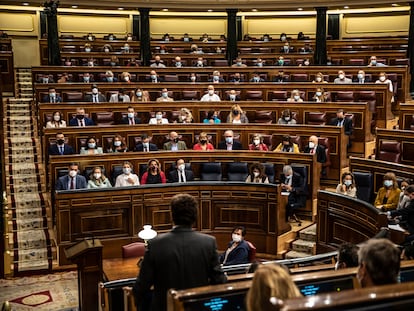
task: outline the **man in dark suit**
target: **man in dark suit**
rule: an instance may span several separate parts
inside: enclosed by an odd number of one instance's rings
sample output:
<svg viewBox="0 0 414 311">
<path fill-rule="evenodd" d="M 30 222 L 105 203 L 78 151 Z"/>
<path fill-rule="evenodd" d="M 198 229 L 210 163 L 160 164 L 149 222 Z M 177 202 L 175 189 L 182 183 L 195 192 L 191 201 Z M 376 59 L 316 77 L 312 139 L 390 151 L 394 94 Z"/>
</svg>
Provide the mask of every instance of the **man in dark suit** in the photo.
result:
<svg viewBox="0 0 414 311">
<path fill-rule="evenodd" d="M 158 148 L 156 144 L 150 143 L 150 136 L 149 138 L 147 134 L 142 134 L 141 137 L 141 142 L 136 145 L 135 150 L 135 151 L 140 152 L 145 152 L 158 151 Z"/>
<path fill-rule="evenodd" d="M 135 112 L 133 107 L 129 106 L 127 109 L 127 116 L 122 118 L 120 124 L 125 124 L 130 125 L 141 124 L 141 119 L 137 117 L 136 118 Z"/>
<path fill-rule="evenodd" d="M 370 78 L 365 76 L 365 72 L 363 70 L 359 70 L 356 78 L 354 78 L 353 82 L 356 83 L 360 84 L 369 83 L 371 82 L 371 80 Z"/>
<path fill-rule="evenodd" d="M 318 137 L 317 137 L 313 135 L 309 138 L 309 142 L 308 146 L 305 147 L 304 152 L 304 153 L 308 153 L 315 154 L 316 152 L 317 158 L 317 162 L 322 163 L 326 163 L 326 156 L 325 147 L 321 145 L 318 144 Z"/>
<path fill-rule="evenodd" d="M 151 288 L 154 287 L 151 304 L 151 310 L 163 311 L 167 310 L 166 296 L 169 289 L 173 288 L 179 290 L 214 284 L 224 283 L 226 278 L 220 266 L 218 259 L 216 242 L 215 238 L 192 230 L 192 226 L 197 218 L 197 201 L 190 194 L 178 194 L 173 197 L 170 204 L 173 223 L 175 225 L 172 230 L 153 239 L 148 242 L 148 248 L 143 259 L 139 274 L 133 289 L 138 310 L 144 310 L 149 303 L 148 298 Z"/>
<path fill-rule="evenodd" d="M 155 70 L 151 70 L 150 73 L 150 75 L 145 77 L 145 81 L 147 82 L 158 83 L 163 82 L 163 78 L 162 78 L 157 74 Z"/>
<path fill-rule="evenodd" d="M 344 131 L 346 136 L 348 136 L 348 140 L 347 147 L 351 147 L 351 137 L 353 129 L 352 120 L 348 118 L 345 117 L 345 113 L 343 109 L 338 109 L 336 114 L 336 118 L 331 119 L 329 123 L 329 125 L 341 127 L 344 127 Z"/>
<path fill-rule="evenodd" d="M 94 124 L 93 120 L 86 117 L 85 116 L 85 112 L 84 108 L 78 107 L 76 110 L 76 117 L 71 119 L 69 122 L 69 125 L 72 126 L 78 126 L 82 127 L 87 126 L 93 126 Z"/>
<path fill-rule="evenodd" d="M 407 244 L 414 240 L 414 185 L 408 185 L 404 191 L 407 196 L 408 196 L 410 200 L 407 206 L 403 208 L 388 212 L 390 218 L 397 217 L 401 226 L 405 229 L 409 231 L 410 235 L 406 237 L 405 241 Z"/>
<path fill-rule="evenodd" d="M 164 142 L 163 149 L 165 150 L 174 151 L 183 150 L 187 150 L 187 147 L 185 142 L 180 140 L 178 133 L 174 131 L 171 131 L 169 135 L 169 141 L 165 143 Z"/>
<path fill-rule="evenodd" d="M 48 90 L 48 95 L 45 95 L 42 100 L 42 102 L 49 103 L 58 103 L 62 102 L 62 98 L 58 95 L 57 96 L 56 91 L 54 87 L 50 87 Z"/>
<path fill-rule="evenodd" d="M 55 190 L 71 190 L 82 189 L 87 188 L 87 182 L 85 177 L 81 175 L 78 174 L 78 164 L 76 163 L 71 163 L 69 166 L 68 170 L 68 174 L 59 178 L 56 183 L 55 188 Z"/>
<path fill-rule="evenodd" d="M 178 159 L 176 162 L 176 166 L 169 173 L 169 174 L 168 178 L 169 182 L 177 182 L 182 183 L 189 182 L 194 180 L 194 176 L 192 171 L 187 169 L 185 169 L 185 161 L 182 159 Z"/>
<path fill-rule="evenodd" d="M 242 150 L 243 148 L 241 143 L 237 141 L 234 140 L 234 134 L 232 130 L 226 130 L 224 134 L 225 139 L 226 140 L 219 142 L 218 149 L 223 150 Z"/>
<path fill-rule="evenodd" d="M 60 132 L 56 134 L 56 143 L 49 146 L 49 152 L 48 150 L 49 155 L 70 155 L 74 154 L 74 150 L 73 149 L 70 145 L 66 144 L 65 143 L 65 139 L 64 134 Z"/>
<path fill-rule="evenodd" d="M 99 91 L 97 85 L 93 84 L 91 90 L 92 90 L 92 94 L 87 94 L 85 97 L 85 101 L 88 102 L 100 103 L 101 102 L 107 102 L 106 98 L 103 94 L 99 93 Z"/>
<path fill-rule="evenodd" d="M 306 186 L 304 177 L 298 173 L 294 172 L 291 166 L 285 165 L 283 168 L 283 173 L 281 177 L 281 182 L 282 191 L 289 193 L 288 200 L 286 207 L 286 217 L 287 221 L 292 222 L 296 222 L 301 223 L 294 213 L 294 209 L 305 207 L 306 203 Z"/>
</svg>

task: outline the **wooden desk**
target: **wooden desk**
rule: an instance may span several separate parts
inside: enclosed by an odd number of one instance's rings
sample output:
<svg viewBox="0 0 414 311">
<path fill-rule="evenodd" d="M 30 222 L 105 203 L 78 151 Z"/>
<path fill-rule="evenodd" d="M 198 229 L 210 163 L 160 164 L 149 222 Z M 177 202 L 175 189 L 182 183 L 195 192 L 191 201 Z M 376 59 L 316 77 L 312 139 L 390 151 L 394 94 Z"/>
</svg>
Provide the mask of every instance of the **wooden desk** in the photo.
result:
<svg viewBox="0 0 414 311">
<path fill-rule="evenodd" d="M 135 278 L 139 272 L 138 262 L 140 261 L 141 257 L 137 258 L 112 258 L 103 260 L 103 270 L 105 274 L 109 281 L 113 281 L 123 279 Z"/>
<path fill-rule="evenodd" d="M 412 104 L 400 104 L 399 123 L 399 129 L 402 130 L 409 130 L 413 131 L 414 129 L 414 105 Z"/>
<path fill-rule="evenodd" d="M 400 142 L 401 153 L 401 157 L 400 164 L 414 166 L 414 131 L 410 130 L 396 130 L 377 128 L 376 131 L 377 136 L 376 137 L 376 159 L 379 159 L 380 148 L 381 142 L 385 142 L 389 141 L 394 142 Z"/>
</svg>

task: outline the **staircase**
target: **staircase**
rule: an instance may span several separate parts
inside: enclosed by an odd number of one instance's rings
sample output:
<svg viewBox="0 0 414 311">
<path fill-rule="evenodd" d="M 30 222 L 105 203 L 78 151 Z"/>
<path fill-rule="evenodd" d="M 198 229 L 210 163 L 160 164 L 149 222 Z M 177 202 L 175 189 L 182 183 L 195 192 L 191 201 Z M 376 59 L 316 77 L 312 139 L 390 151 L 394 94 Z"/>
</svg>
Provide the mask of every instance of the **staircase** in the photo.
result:
<svg viewBox="0 0 414 311">
<path fill-rule="evenodd" d="M 41 160 L 41 146 L 38 138 L 37 123 L 34 113 L 35 109 L 32 96 L 31 79 L 31 71 L 24 70 L 17 72 L 17 93 L 19 98 L 5 100 L 3 104 L 4 116 L 3 120 L 4 146 L 3 155 L 5 167 L 7 209 L 5 213 L 7 222 L 6 233 L 7 240 L 5 261 L 11 264 L 10 271 L 6 270 L 16 276 L 40 271 L 51 270 L 52 264 L 52 248 L 49 230 L 52 226 L 48 197 L 45 187 L 46 183 L 44 167 Z"/>
<path fill-rule="evenodd" d="M 316 224 L 314 224 L 306 228 L 305 228 L 298 232 L 299 239 L 297 239 L 291 243 L 291 250 L 285 254 L 285 258 L 287 259 L 302 258 L 307 257 L 312 255 L 316 255 L 316 239 L 317 235 L 316 230 Z"/>
<path fill-rule="evenodd" d="M 22 98 L 33 99 L 32 78 L 31 68 L 26 68 L 24 69 L 17 69 L 15 77 L 16 84 L 15 89 L 16 98 Z"/>
</svg>

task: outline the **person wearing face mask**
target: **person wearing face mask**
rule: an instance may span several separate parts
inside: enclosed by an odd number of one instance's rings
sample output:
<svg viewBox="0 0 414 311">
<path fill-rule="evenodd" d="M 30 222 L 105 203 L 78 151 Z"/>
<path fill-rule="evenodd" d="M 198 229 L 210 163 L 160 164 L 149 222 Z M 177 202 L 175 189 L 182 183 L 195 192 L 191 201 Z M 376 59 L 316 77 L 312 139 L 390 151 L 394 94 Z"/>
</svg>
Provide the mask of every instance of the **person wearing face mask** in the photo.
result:
<svg viewBox="0 0 414 311">
<path fill-rule="evenodd" d="M 170 171 L 168 177 L 168 182 L 172 183 L 176 182 L 181 183 L 190 182 L 194 180 L 194 175 L 191 169 L 187 169 L 186 166 L 185 161 L 182 159 L 178 159 L 175 166 Z"/>
<path fill-rule="evenodd" d="M 347 84 L 352 83 L 352 81 L 351 79 L 346 77 L 345 72 L 343 70 L 339 70 L 338 73 L 338 77 L 334 79 L 334 83 L 337 84 Z"/>
<path fill-rule="evenodd" d="M 97 85 L 93 84 L 91 88 L 91 93 L 86 95 L 85 97 L 85 101 L 90 102 L 96 103 L 105 102 L 107 101 L 104 95 L 100 93 L 98 88 Z"/>
<path fill-rule="evenodd" d="M 397 208 L 397 210 L 407 207 L 410 200 L 410 198 L 407 192 L 405 191 L 410 184 L 412 184 L 412 180 L 407 178 L 404 178 L 401 182 L 400 187 L 401 191 L 399 201 Z"/>
<path fill-rule="evenodd" d="M 221 101 L 220 97 L 216 94 L 215 95 L 214 87 L 213 85 L 209 85 L 207 90 L 207 94 L 203 95 L 200 101 Z"/>
<path fill-rule="evenodd" d="M 189 82 L 193 83 L 197 82 L 198 79 L 196 73 L 191 73 L 189 77 L 188 78 Z"/>
<path fill-rule="evenodd" d="M 304 62 L 299 63 L 298 66 L 300 67 L 305 66 L 309 66 L 310 64 L 310 60 L 307 58 L 302 61 Z"/>
<path fill-rule="evenodd" d="M 248 176 L 245 181 L 247 183 L 264 183 L 268 184 L 269 182 L 269 180 L 265 172 L 264 166 L 260 163 L 253 163 L 250 167 L 249 172 L 250 172 Z"/>
<path fill-rule="evenodd" d="M 353 174 L 349 172 L 346 172 L 342 174 L 341 179 L 341 183 L 338 184 L 336 189 L 336 193 L 352 197 L 352 198 L 356 198 L 357 189 L 355 183 Z"/>
<path fill-rule="evenodd" d="M 175 100 L 171 97 L 169 97 L 168 90 L 169 89 L 163 88 L 161 92 L 161 96 L 156 99 L 157 102 L 171 102 Z"/>
<path fill-rule="evenodd" d="M 174 61 L 174 65 L 176 68 L 180 68 L 184 67 L 184 65 L 182 61 L 180 56 L 176 56 Z"/>
<path fill-rule="evenodd" d="M 237 72 L 237 73 L 234 74 L 232 78 L 231 78 L 229 82 L 236 83 L 244 82 L 244 80 L 241 76 L 241 74 Z"/>
<path fill-rule="evenodd" d="M 232 130 L 226 130 L 224 134 L 224 136 L 225 140 L 220 142 L 219 141 L 218 148 L 220 150 L 229 150 L 227 151 L 234 150 L 241 150 L 243 149 L 242 144 L 238 141 L 234 139 L 234 134 Z"/>
<path fill-rule="evenodd" d="M 118 80 L 114 75 L 112 71 L 106 71 L 105 76 L 102 80 L 103 82 L 107 82 L 111 83 L 114 82 L 118 82 Z"/>
<path fill-rule="evenodd" d="M 156 55 L 153 60 L 151 65 L 150 66 L 150 67 L 157 68 L 164 68 L 166 67 L 162 60 L 161 61 L 161 57 L 158 55 Z"/>
<path fill-rule="evenodd" d="M 219 71 L 215 70 L 216 71 L 213 71 L 212 79 L 211 77 L 208 81 L 214 83 L 221 83 L 225 82 L 223 78 L 221 76 Z"/>
<path fill-rule="evenodd" d="M 221 119 L 219 118 L 220 112 L 218 111 L 211 110 L 207 112 L 207 114 L 206 118 L 203 119 L 203 123 L 212 124 L 217 124 L 221 123 Z"/>
<path fill-rule="evenodd" d="M 115 93 L 111 95 L 109 102 L 130 102 L 130 98 L 129 95 L 126 94 L 124 89 L 119 89 L 118 93 Z"/>
<path fill-rule="evenodd" d="M 124 53 L 132 53 L 132 50 L 129 44 L 127 43 L 126 42 L 122 48 L 121 46 L 121 52 Z"/>
<path fill-rule="evenodd" d="M 325 82 L 323 73 L 319 72 L 315 75 L 315 79 L 311 82 L 314 83 L 328 83 L 328 81 L 326 81 Z"/>
<path fill-rule="evenodd" d="M 102 39 L 112 41 L 117 39 L 115 35 L 111 33 L 107 34 L 109 35 L 104 36 L 104 38 Z"/>
<path fill-rule="evenodd" d="M 241 226 L 236 226 L 232 232 L 232 241 L 228 244 L 228 248 L 224 253 L 219 256 L 219 262 L 224 266 L 249 263 L 249 253 L 250 249 L 247 243 L 244 239 L 246 231 L 245 227 Z"/>
<path fill-rule="evenodd" d="M 149 76 L 148 76 L 145 78 L 146 82 L 157 83 L 163 82 L 163 79 L 160 77 L 158 75 L 155 70 L 151 70 Z"/>
<path fill-rule="evenodd" d="M 46 128 L 57 128 L 66 127 L 66 121 L 62 119 L 62 114 L 58 111 L 54 111 L 53 114 L 52 120 L 48 121 L 46 124 Z"/>
<path fill-rule="evenodd" d="M 390 92 L 393 93 L 393 84 L 391 80 L 387 79 L 387 74 L 384 72 L 380 72 L 378 80 L 377 79 L 375 83 L 383 84 L 387 84 Z"/>
<path fill-rule="evenodd" d="M 147 170 L 143 175 L 141 179 L 141 183 L 142 185 L 147 184 L 153 184 L 166 183 L 166 177 L 164 173 L 161 169 L 160 162 L 156 159 L 150 159 L 148 162 L 148 166 Z"/>
<path fill-rule="evenodd" d="M 268 42 L 271 41 L 272 38 L 271 38 L 269 34 L 264 34 L 262 38 L 262 39 L 264 42 Z"/>
<path fill-rule="evenodd" d="M 371 81 L 370 77 L 366 76 L 364 71 L 363 70 L 359 70 L 357 74 L 357 77 L 352 81 L 355 83 L 362 84 L 366 83 L 370 83 Z"/>
<path fill-rule="evenodd" d="M 287 36 L 286 33 L 281 33 L 280 36 L 280 41 L 285 42 L 287 40 Z"/>
<path fill-rule="evenodd" d="M 188 33 L 184 33 L 182 39 L 182 41 L 187 42 L 193 41 L 193 38 L 189 37 Z"/>
<path fill-rule="evenodd" d="M 188 124 L 193 122 L 193 116 L 191 112 L 188 108 L 181 108 L 180 111 L 180 115 L 177 121 L 177 123 Z"/>
<path fill-rule="evenodd" d="M 83 189 L 87 188 L 87 182 L 85 177 L 79 174 L 79 167 L 77 163 L 70 163 L 68 167 L 68 174 L 59 178 L 56 183 L 55 188 L 56 191 L 61 190 L 70 190 Z"/>
<path fill-rule="evenodd" d="M 174 131 L 173 131 L 169 133 L 169 141 L 165 143 L 164 142 L 163 148 L 164 150 L 173 151 L 183 150 L 187 150 L 187 147 L 185 142 L 181 140 L 180 139 L 178 133 Z"/>
<path fill-rule="evenodd" d="M 291 92 L 291 97 L 286 100 L 289 102 L 303 102 L 303 100 L 300 96 L 300 94 L 299 90 L 296 89 Z"/>
<path fill-rule="evenodd" d="M 125 124 L 130 125 L 141 124 L 141 119 L 136 116 L 134 108 L 131 106 L 130 105 L 127 109 L 127 116 L 123 117 L 121 120 L 120 124 Z"/>
<path fill-rule="evenodd" d="M 92 51 L 92 45 L 90 43 L 86 43 L 84 46 L 84 52 L 88 53 Z"/>
<path fill-rule="evenodd" d="M 115 135 L 109 149 L 106 151 L 109 153 L 118 153 L 127 152 L 128 150 L 128 148 L 125 142 L 125 140 L 121 135 L 117 134 L 118 135 Z"/>
<path fill-rule="evenodd" d="M 323 88 L 317 88 L 315 93 L 313 97 L 311 98 L 316 102 L 326 102 L 327 100 L 325 93 Z"/>
<path fill-rule="evenodd" d="M 294 212 L 296 208 L 302 208 L 306 206 L 306 182 L 303 177 L 298 173 L 293 171 L 293 168 L 289 165 L 285 165 L 283 168 L 283 173 L 280 178 L 282 192 L 288 193 L 288 201 L 286 207 L 286 220 L 289 222 L 297 222 L 299 226 L 302 222 L 297 218 Z"/>
<path fill-rule="evenodd" d="M 127 33 L 127 37 L 126 35 L 125 40 L 130 41 L 136 40 L 136 39 L 133 35 L 132 33 Z"/>
<path fill-rule="evenodd" d="M 155 117 L 154 117 L 149 120 L 149 124 L 156 125 L 167 124 L 169 123 L 168 119 L 163 117 L 163 113 L 162 111 L 158 111 L 155 113 Z"/>
<path fill-rule="evenodd" d="M 241 57 L 237 57 L 234 64 L 233 63 L 232 67 L 236 67 L 243 68 L 247 67 L 247 65 L 243 63 L 243 61 Z"/>
<path fill-rule="evenodd" d="M 152 138 L 153 137 L 150 137 L 146 134 L 142 134 L 141 136 L 141 140 L 135 147 L 135 151 L 140 152 L 145 152 L 158 151 L 158 146 L 150 142 Z"/>
<path fill-rule="evenodd" d="M 256 72 L 257 73 L 254 73 L 252 78 L 251 78 L 249 82 L 256 83 L 266 82 L 265 81 L 264 79 L 260 77 L 260 74 Z"/>
<path fill-rule="evenodd" d="M 241 99 L 237 96 L 237 92 L 233 89 L 229 91 L 228 94 L 228 100 L 231 101 L 238 101 Z"/>
<path fill-rule="evenodd" d="M 291 141 L 291 137 L 288 135 L 284 135 L 282 138 L 282 142 L 275 148 L 274 152 L 286 152 L 299 153 L 299 146 Z"/>
<path fill-rule="evenodd" d="M 112 55 L 110 61 L 110 66 L 114 67 L 115 66 L 119 66 L 119 60 L 117 56 L 116 55 Z"/>
<path fill-rule="evenodd" d="M 122 72 L 120 76 L 120 82 L 132 83 L 131 82 L 131 74 L 128 72 Z"/>
<path fill-rule="evenodd" d="M 51 87 L 48 90 L 48 94 L 43 97 L 42 102 L 49 103 L 58 103 L 62 102 L 62 100 L 61 96 L 57 95 L 56 90 L 55 88 Z"/>
<path fill-rule="evenodd" d="M 113 49 L 111 45 L 110 44 L 105 44 L 102 48 L 101 50 L 103 51 L 101 52 L 108 53 L 112 52 Z"/>
<path fill-rule="evenodd" d="M 398 187 L 397 180 L 395 174 L 391 172 L 387 172 L 383 178 L 383 186 L 379 189 L 374 203 L 375 207 L 381 210 L 386 211 L 393 210 L 397 208 L 400 196 L 401 191 Z"/>
<path fill-rule="evenodd" d="M 123 162 L 122 171 L 123 173 L 117 176 L 116 178 L 115 187 L 138 186 L 140 185 L 139 179 L 137 175 L 133 173 L 133 165 L 129 161 L 125 161 Z"/>
<path fill-rule="evenodd" d="M 96 37 L 91 33 L 89 33 L 85 36 L 84 37 L 85 39 L 91 42 L 94 41 L 95 41 Z"/>
<path fill-rule="evenodd" d="M 88 183 L 87 186 L 88 189 L 105 188 L 112 188 L 112 186 L 108 178 L 103 174 L 102 169 L 101 167 L 94 167 L 89 177 Z"/>
<path fill-rule="evenodd" d="M 136 58 L 132 57 L 127 63 L 127 67 L 139 67 L 139 65 L 140 65 L 138 60 Z"/>
<path fill-rule="evenodd" d="M 273 81 L 274 82 L 281 83 L 290 81 L 289 80 L 289 76 L 284 74 L 284 71 L 283 70 L 279 70 L 278 75 L 274 76 Z"/>
<path fill-rule="evenodd" d="M 50 155 L 70 155 L 74 154 L 74 152 L 73 148 L 69 145 L 65 143 L 65 137 L 63 133 L 59 132 L 58 132 L 55 137 L 56 137 L 56 143 L 49 146 L 48 153 Z"/>
<path fill-rule="evenodd" d="M 405 188 L 404 192 L 405 192 L 408 199 L 405 207 L 394 211 L 387 212 L 389 219 L 398 219 L 399 224 L 405 229 L 409 231 L 410 235 L 405 239 L 405 244 L 413 244 L 411 243 L 414 239 L 414 185 L 410 185 Z"/>
<path fill-rule="evenodd" d="M 103 153 L 103 151 L 102 147 L 98 147 L 97 144 L 96 140 L 94 137 L 90 137 L 87 139 L 87 143 L 86 146 L 82 147 L 81 146 L 80 153 L 82 155 L 101 154 Z"/>
<path fill-rule="evenodd" d="M 352 146 L 351 137 L 353 131 L 353 127 L 352 120 L 349 118 L 345 117 L 345 113 L 343 109 L 338 109 L 336 113 L 336 118 L 331 119 L 328 124 L 334 126 L 343 127 L 344 129 L 345 135 L 347 135 L 348 139 L 347 146 L 348 148 Z"/>
<path fill-rule="evenodd" d="M 194 65 L 196 67 L 204 67 L 204 62 L 203 57 L 198 57 L 197 60 Z"/>
<path fill-rule="evenodd" d="M 377 61 L 377 60 L 376 56 L 371 56 L 369 62 L 367 66 L 370 67 L 385 67 L 388 66 L 382 63 L 378 62 Z"/>
<path fill-rule="evenodd" d="M 254 134 L 252 139 L 252 143 L 250 144 L 249 145 L 249 150 L 266 151 L 268 151 L 269 150 L 267 145 L 263 143 L 263 140 L 262 136 L 258 134 Z"/>
<path fill-rule="evenodd" d="M 198 142 L 193 146 L 193 150 L 202 151 L 207 151 L 214 150 L 214 146 L 209 142 L 208 136 L 206 132 L 201 132 L 199 135 Z"/>
<path fill-rule="evenodd" d="M 258 58 L 254 61 L 254 65 L 257 67 L 264 67 L 265 65 L 265 61 L 260 58 Z"/>
<path fill-rule="evenodd" d="M 280 52 L 283 53 L 287 53 L 285 54 L 292 52 L 293 52 L 293 48 L 291 48 L 289 42 L 285 42 L 283 46 L 280 48 Z"/>
<path fill-rule="evenodd" d="M 292 113 L 290 109 L 286 109 L 282 111 L 282 115 L 281 116 L 278 120 L 277 124 L 297 124 L 297 121 L 293 118 Z"/>
<path fill-rule="evenodd" d="M 76 108 L 76 116 L 69 121 L 69 126 L 77 126 L 81 127 L 88 126 L 93 126 L 94 124 L 93 120 L 85 116 L 85 109 L 81 107 L 77 107 L 79 108 Z"/>
<path fill-rule="evenodd" d="M 249 123 L 249 121 L 245 113 L 238 104 L 236 104 L 231 107 L 231 112 L 228 114 L 226 122 L 229 123 L 238 124 L 242 124 Z"/>
<path fill-rule="evenodd" d="M 314 135 L 313 135 L 309 137 L 309 142 L 307 146 L 305 147 L 304 152 L 305 153 L 316 154 L 317 158 L 317 162 L 322 163 L 326 163 L 326 156 L 325 147 L 321 145 L 318 144 L 318 137 Z"/>
<path fill-rule="evenodd" d="M 146 102 L 150 101 L 150 99 L 148 95 L 148 92 L 141 89 L 142 88 L 137 88 L 134 92 L 131 99 L 132 102 Z"/>
<path fill-rule="evenodd" d="M 285 65 L 285 61 L 283 56 L 279 56 L 275 64 L 275 66 L 283 66 Z"/>
</svg>

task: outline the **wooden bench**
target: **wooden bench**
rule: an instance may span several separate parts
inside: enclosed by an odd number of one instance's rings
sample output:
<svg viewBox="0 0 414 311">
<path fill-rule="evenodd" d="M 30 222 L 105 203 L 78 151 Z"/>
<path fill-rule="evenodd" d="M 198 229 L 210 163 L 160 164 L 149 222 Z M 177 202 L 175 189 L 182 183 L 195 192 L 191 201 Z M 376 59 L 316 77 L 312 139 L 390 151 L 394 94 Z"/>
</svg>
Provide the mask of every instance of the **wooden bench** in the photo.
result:
<svg viewBox="0 0 414 311">
<path fill-rule="evenodd" d="M 392 161 L 403 164 L 407 165 L 414 166 L 414 131 L 410 130 L 390 130 L 379 128 L 377 128 L 376 131 L 375 159 L 381 160 Z"/>
<path fill-rule="evenodd" d="M 399 121 L 399 129 L 402 130 L 409 130 L 413 131 L 414 129 L 414 105 L 412 104 L 400 104 Z"/>
</svg>

